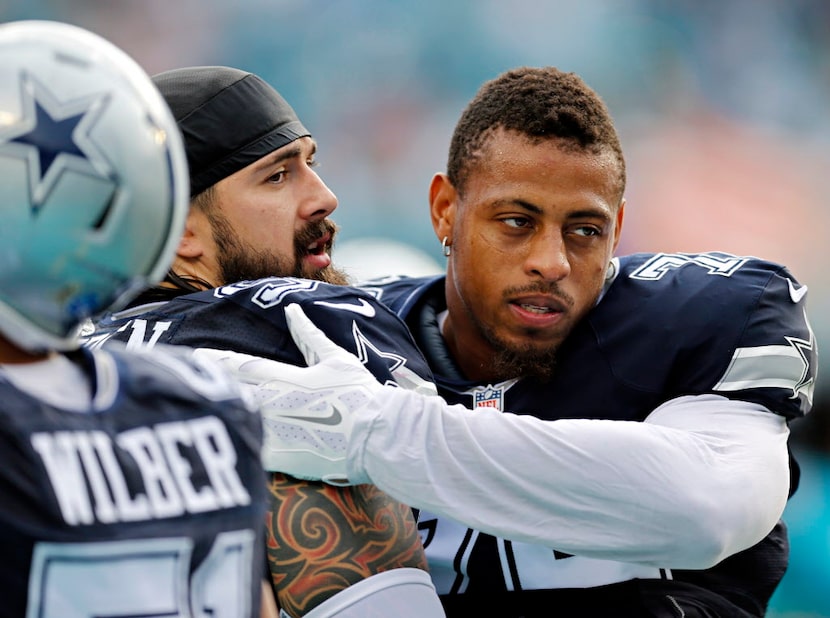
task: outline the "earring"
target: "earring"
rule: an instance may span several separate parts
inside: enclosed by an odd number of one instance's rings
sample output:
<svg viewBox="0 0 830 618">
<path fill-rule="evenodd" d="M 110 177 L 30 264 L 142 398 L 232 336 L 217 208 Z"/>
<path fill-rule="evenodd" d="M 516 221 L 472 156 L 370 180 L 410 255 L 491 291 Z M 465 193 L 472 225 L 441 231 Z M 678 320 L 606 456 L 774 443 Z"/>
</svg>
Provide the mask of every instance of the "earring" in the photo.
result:
<svg viewBox="0 0 830 618">
<path fill-rule="evenodd" d="M 443 239 L 441 244 L 442 250 L 444 257 L 449 257 L 451 254 L 451 244 L 448 244 L 448 238 L 446 235 Z"/>
<path fill-rule="evenodd" d="M 617 273 L 617 268 L 616 263 L 612 258 L 609 262 L 606 272 L 605 281 L 609 282 L 615 278 Z"/>
</svg>

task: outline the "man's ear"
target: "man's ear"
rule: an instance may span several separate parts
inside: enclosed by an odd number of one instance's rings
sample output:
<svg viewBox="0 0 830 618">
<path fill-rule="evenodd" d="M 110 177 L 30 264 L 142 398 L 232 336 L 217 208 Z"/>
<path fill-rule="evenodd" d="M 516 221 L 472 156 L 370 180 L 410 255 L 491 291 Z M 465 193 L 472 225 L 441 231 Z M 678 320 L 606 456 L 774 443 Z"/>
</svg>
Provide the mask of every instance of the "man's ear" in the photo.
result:
<svg viewBox="0 0 830 618">
<path fill-rule="evenodd" d="M 616 216 L 615 229 L 615 237 L 613 242 L 612 253 L 616 251 L 620 241 L 625 211 L 626 200 L 623 198 L 620 203 Z"/>
<path fill-rule="evenodd" d="M 455 215 L 457 195 L 457 191 L 450 181 L 446 174 L 439 173 L 434 175 L 430 185 L 429 196 L 431 217 L 433 228 L 439 241 L 447 240 L 447 244 L 451 245 L 453 238 L 453 226 Z"/>
<path fill-rule="evenodd" d="M 204 238 L 204 234 L 210 232 L 210 227 L 203 213 L 198 208 L 191 208 L 186 219 L 184 231 L 179 243 L 176 253 L 178 257 L 188 260 L 197 259 L 205 252 Z"/>
</svg>

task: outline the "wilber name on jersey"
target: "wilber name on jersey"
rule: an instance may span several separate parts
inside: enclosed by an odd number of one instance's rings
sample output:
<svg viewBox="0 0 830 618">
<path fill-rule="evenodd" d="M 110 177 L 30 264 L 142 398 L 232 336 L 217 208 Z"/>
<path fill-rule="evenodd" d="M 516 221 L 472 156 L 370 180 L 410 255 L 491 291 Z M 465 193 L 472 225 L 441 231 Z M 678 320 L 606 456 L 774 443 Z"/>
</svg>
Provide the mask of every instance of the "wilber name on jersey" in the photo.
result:
<svg viewBox="0 0 830 618">
<path fill-rule="evenodd" d="M 31 443 L 44 465 L 65 522 L 70 525 L 125 522 L 174 517 L 248 505 L 252 500 L 236 470 L 237 455 L 225 425 L 215 415 L 136 427 L 111 435 L 99 430 L 83 431 L 42 431 L 31 434 Z"/>
<path fill-rule="evenodd" d="M 105 350 L 80 350 L 71 354 L 81 391 L 92 385 L 87 409 L 64 408 L 35 390 L 23 390 L 0 372 L 0 449 L 4 454 L 4 465 L 0 470 L 0 543 L 5 557 L 0 563 L 1 617 L 128 616 L 258 616 L 264 545 L 265 479 L 260 460 L 262 425 L 256 410 L 240 401 L 240 388 L 217 367 L 191 358 L 189 350 L 171 349 L 149 353 L 124 352 L 123 345 L 112 344 Z"/>
</svg>

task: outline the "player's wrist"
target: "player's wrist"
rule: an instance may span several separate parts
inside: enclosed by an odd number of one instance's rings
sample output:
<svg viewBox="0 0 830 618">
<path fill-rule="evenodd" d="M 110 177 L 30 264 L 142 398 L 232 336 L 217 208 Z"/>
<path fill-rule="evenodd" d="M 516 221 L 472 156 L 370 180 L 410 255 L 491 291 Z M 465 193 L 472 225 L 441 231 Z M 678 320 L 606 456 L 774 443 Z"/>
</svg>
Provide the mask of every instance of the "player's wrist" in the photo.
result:
<svg viewBox="0 0 830 618">
<path fill-rule="evenodd" d="M 347 447 L 346 470 L 350 483 L 354 484 L 373 483 L 366 466 L 366 454 L 369 443 L 375 433 L 375 427 L 380 423 L 385 411 L 397 410 L 405 408 L 397 393 L 407 391 L 391 386 L 380 386 L 373 394 L 372 398 L 363 406 L 355 410 L 349 443 Z"/>
</svg>

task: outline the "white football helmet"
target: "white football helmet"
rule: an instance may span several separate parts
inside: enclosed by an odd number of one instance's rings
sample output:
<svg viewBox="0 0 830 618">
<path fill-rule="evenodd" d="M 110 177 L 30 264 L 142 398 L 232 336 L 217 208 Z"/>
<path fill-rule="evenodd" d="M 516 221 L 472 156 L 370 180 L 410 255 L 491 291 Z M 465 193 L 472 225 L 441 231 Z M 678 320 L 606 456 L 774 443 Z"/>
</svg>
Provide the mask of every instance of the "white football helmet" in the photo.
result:
<svg viewBox="0 0 830 618">
<path fill-rule="evenodd" d="M 147 74 L 125 53 L 97 35 L 72 25 L 45 21 L 20 21 L 0 25 L 0 330 L 8 339 L 28 350 L 77 348 L 77 332 L 86 318 L 123 305 L 143 288 L 160 280 L 166 272 L 180 238 L 189 203 L 188 172 L 182 139 L 169 109 Z"/>
</svg>

